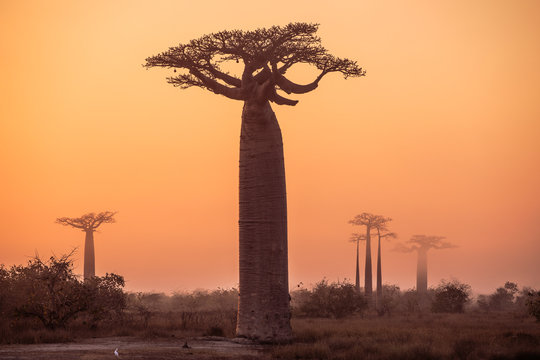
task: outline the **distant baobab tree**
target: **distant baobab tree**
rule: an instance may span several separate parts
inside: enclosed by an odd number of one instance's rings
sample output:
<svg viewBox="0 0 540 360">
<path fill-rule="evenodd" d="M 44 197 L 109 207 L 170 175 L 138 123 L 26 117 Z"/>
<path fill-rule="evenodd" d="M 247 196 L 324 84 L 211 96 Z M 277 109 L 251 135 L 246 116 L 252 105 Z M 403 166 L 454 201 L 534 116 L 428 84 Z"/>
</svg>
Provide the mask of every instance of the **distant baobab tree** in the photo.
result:
<svg viewBox="0 0 540 360">
<path fill-rule="evenodd" d="M 338 58 L 328 53 L 317 36 L 318 24 L 292 23 L 285 26 L 276 26 L 249 31 L 236 30 L 214 33 L 171 48 L 161 54 L 147 58 L 145 67 L 163 67 L 184 70 L 166 79 L 169 83 L 182 89 L 198 87 L 243 103 L 240 143 L 239 206 L 239 303 L 237 325 L 237 336 L 268 341 L 290 340 L 291 336 L 288 278 L 287 216 L 283 146 L 280 127 L 270 104 L 295 106 L 299 101 L 287 98 L 278 93 L 278 89 L 288 94 L 302 94 L 315 90 L 324 76 L 332 72 L 341 73 L 345 78 L 365 76 L 365 71 L 354 61 Z M 309 64 L 321 71 L 312 83 L 300 85 L 289 80 L 284 74 L 295 64 Z M 226 71 L 221 65 L 229 62 L 240 63 L 243 68 L 241 75 L 237 76 Z"/>
<path fill-rule="evenodd" d="M 376 228 L 385 218 L 379 215 L 376 215 L 369 213 L 364 212 L 356 216 L 348 222 L 354 225 L 366 227 L 365 240 L 366 238 L 366 249 L 365 272 L 365 293 L 368 301 L 372 301 L 372 270 L 371 247 L 371 237 L 370 233 L 372 229 Z"/>
<path fill-rule="evenodd" d="M 84 259 L 84 279 L 88 279 L 95 276 L 95 262 L 94 239 L 93 234 L 100 225 L 104 223 L 114 223 L 115 221 L 114 216 L 115 212 L 106 211 L 98 214 L 93 213 L 89 213 L 77 218 L 72 218 L 64 217 L 56 219 L 56 223 L 66 226 L 69 226 L 80 229 L 86 234 L 85 240 Z"/>
<path fill-rule="evenodd" d="M 357 290 L 360 290 L 360 280 L 359 261 L 359 242 L 364 240 L 365 242 L 366 238 L 365 234 L 353 233 L 352 233 L 349 241 L 355 243 L 356 243 L 356 253 L 355 282 L 355 286 Z"/>
<path fill-rule="evenodd" d="M 446 238 L 442 236 L 415 235 L 404 244 L 398 244 L 395 249 L 396 251 L 407 252 L 416 251 L 418 256 L 417 263 L 417 292 L 424 295 L 427 291 L 427 252 L 431 249 L 442 249 L 453 248 L 457 246 L 443 240 Z"/>
<path fill-rule="evenodd" d="M 396 238 L 396 234 L 392 232 L 388 232 L 388 223 L 393 220 L 388 217 L 383 217 L 381 216 L 378 223 L 374 227 L 377 229 L 378 243 L 377 272 L 377 302 L 382 298 L 382 268 L 381 245 L 381 239 L 387 238 L 388 239 L 392 238 Z"/>
</svg>

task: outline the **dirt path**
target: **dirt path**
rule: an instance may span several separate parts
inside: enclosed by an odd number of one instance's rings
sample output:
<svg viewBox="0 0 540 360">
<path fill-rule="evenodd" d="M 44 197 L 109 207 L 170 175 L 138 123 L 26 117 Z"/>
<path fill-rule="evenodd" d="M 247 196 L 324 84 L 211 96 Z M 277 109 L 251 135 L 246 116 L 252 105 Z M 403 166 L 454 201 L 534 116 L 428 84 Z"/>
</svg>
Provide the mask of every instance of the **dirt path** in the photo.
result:
<svg viewBox="0 0 540 360">
<path fill-rule="evenodd" d="M 72 343 L 19 345 L 6 345 L 0 346 L 0 359 L 5 360 L 17 359 L 26 360 L 34 359 L 45 360 L 83 359 L 87 360 L 100 359 L 122 360 L 137 359 L 150 359 L 154 360 L 163 359 L 188 359 L 192 360 L 223 359 L 239 359 L 243 360 L 256 359 L 270 359 L 268 348 L 263 346 L 236 342 L 229 339 L 217 338 L 173 339 L 141 339 L 126 337 L 87 339 Z M 114 350 L 118 348 L 119 358 L 114 355 Z M 189 348 L 182 347 L 187 340 Z"/>
</svg>

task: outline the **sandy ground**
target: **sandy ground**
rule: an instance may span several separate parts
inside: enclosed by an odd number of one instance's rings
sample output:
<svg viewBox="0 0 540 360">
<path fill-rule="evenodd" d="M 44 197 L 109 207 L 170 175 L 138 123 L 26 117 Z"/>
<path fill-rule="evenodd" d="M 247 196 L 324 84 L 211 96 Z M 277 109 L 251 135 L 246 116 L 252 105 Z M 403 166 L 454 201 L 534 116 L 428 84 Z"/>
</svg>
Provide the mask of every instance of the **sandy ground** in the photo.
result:
<svg viewBox="0 0 540 360">
<path fill-rule="evenodd" d="M 119 337 L 115 338 L 108 338 L 88 339 L 73 343 L 18 345 L 0 345 L 0 360 L 21 359 L 27 360 L 34 359 L 60 360 L 69 359 L 117 359 L 113 350 L 118 349 L 119 359 L 188 359 L 192 360 L 207 359 L 239 359 L 243 360 L 254 359 L 270 359 L 267 347 L 246 343 L 240 343 L 221 338 L 170 339 L 141 339 L 126 337 Z M 189 348 L 182 347 L 187 341 Z"/>
</svg>

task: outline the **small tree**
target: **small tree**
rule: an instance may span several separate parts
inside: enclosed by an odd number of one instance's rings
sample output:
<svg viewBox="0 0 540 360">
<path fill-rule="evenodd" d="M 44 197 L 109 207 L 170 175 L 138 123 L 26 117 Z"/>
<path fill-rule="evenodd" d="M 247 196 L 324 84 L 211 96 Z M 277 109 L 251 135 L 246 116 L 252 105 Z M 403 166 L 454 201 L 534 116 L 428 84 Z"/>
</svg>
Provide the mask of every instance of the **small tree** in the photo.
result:
<svg viewBox="0 0 540 360">
<path fill-rule="evenodd" d="M 59 257 L 53 256 L 45 263 L 37 256 L 30 260 L 26 267 L 21 265 L 12 267 L 10 273 L 13 294 L 17 304 L 14 310 L 17 316 L 39 319 L 47 329 L 52 329 L 64 327 L 80 313 L 87 309 L 87 297 L 83 286 L 73 273 L 73 263 L 70 254 Z"/>
<path fill-rule="evenodd" d="M 90 213 L 84 215 L 78 218 L 71 218 L 65 217 L 56 219 L 57 223 L 65 226 L 69 226 L 80 229 L 86 234 L 85 240 L 84 261 L 84 279 L 88 279 L 95 276 L 95 262 L 94 239 L 93 234 L 100 225 L 104 223 L 114 223 L 115 221 L 114 216 L 115 212 L 106 211 L 98 214 Z"/>
<path fill-rule="evenodd" d="M 437 312 L 460 313 L 464 312 L 464 305 L 470 301 L 471 288 L 470 285 L 462 283 L 456 280 L 449 282 L 443 280 L 439 286 L 435 289 L 434 298 L 432 305 L 432 311 Z"/>
</svg>

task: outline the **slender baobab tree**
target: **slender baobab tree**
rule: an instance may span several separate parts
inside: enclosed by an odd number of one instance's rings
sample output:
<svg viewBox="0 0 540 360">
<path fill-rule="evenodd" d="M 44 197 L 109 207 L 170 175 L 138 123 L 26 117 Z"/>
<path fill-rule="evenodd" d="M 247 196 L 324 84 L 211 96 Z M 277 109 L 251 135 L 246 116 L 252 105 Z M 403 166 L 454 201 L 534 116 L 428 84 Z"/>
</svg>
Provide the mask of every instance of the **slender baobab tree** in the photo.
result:
<svg viewBox="0 0 540 360">
<path fill-rule="evenodd" d="M 114 216 L 115 212 L 106 211 L 97 214 L 93 213 L 89 213 L 77 218 L 72 218 L 64 217 L 56 219 L 56 222 L 65 226 L 69 226 L 80 229 L 86 234 L 85 238 L 84 261 L 84 279 L 88 279 L 95 276 L 95 262 L 94 239 L 93 234 L 100 225 L 104 223 L 114 223 L 115 221 Z"/>
<path fill-rule="evenodd" d="M 381 239 L 387 238 L 388 239 L 396 237 L 396 234 L 392 232 L 388 232 L 388 223 L 393 219 L 387 218 L 381 216 L 379 223 L 374 226 L 377 230 L 378 244 L 377 270 L 377 302 L 382 298 L 382 268 L 381 245 Z"/>
<path fill-rule="evenodd" d="M 368 301 L 372 301 L 372 269 L 371 246 L 371 230 L 375 228 L 381 222 L 384 217 L 365 212 L 358 215 L 348 222 L 352 224 L 360 226 L 365 226 L 366 228 L 365 239 L 366 237 L 366 249 L 365 272 L 365 293 Z"/>
<path fill-rule="evenodd" d="M 356 243 L 356 254 L 355 283 L 356 288 L 359 292 L 360 288 L 360 281 L 359 260 L 359 242 L 364 240 L 365 242 L 366 238 L 365 234 L 353 233 L 352 234 L 349 241 L 355 243 Z"/>
<path fill-rule="evenodd" d="M 431 249 L 442 249 L 453 248 L 457 246 L 443 240 L 446 238 L 442 236 L 415 235 L 404 244 L 398 244 L 395 249 L 395 250 L 403 252 L 409 252 L 416 251 L 418 256 L 417 261 L 417 292 L 424 295 L 427 291 L 427 252 Z"/>
<path fill-rule="evenodd" d="M 166 79 L 169 83 L 180 88 L 199 87 L 243 103 L 240 143 L 239 178 L 239 303 L 237 325 L 237 336 L 268 341 L 290 340 L 291 336 L 288 279 L 287 228 L 287 214 L 283 147 L 280 127 L 270 104 L 295 106 L 298 101 L 283 97 L 277 90 L 290 94 L 302 94 L 315 90 L 323 77 L 330 72 L 341 73 L 345 78 L 364 76 L 366 72 L 354 61 L 338 58 L 330 54 L 321 44 L 320 38 L 315 35 L 318 29 L 318 24 L 292 23 L 285 26 L 276 26 L 249 31 L 234 30 L 214 33 L 171 48 L 160 54 L 146 59 L 146 67 L 163 67 L 181 71 Z M 284 76 L 292 66 L 300 63 L 313 65 L 320 72 L 314 81 L 306 85 L 298 85 Z M 226 62 L 238 62 L 244 68 L 239 75 L 225 71 L 231 67 Z"/>
</svg>

